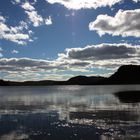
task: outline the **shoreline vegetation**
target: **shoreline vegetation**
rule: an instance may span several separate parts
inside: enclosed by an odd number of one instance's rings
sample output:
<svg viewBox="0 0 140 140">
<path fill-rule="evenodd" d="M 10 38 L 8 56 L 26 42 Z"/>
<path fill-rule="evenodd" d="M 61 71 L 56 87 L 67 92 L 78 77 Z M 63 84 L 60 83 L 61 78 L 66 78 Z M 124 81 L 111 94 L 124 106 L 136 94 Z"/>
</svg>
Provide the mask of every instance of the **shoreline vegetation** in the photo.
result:
<svg viewBox="0 0 140 140">
<path fill-rule="evenodd" d="M 85 76 L 79 76 L 73 77 L 66 81 L 55 81 L 51 80 L 35 81 L 30 81 L 18 82 L 10 81 L 0 80 L 0 86 L 42 86 L 59 85 L 115 85 L 132 84 L 140 84 L 140 65 L 124 65 L 120 67 L 119 68 L 114 74 L 107 78 L 98 76 L 93 76 L 89 77 Z"/>
</svg>

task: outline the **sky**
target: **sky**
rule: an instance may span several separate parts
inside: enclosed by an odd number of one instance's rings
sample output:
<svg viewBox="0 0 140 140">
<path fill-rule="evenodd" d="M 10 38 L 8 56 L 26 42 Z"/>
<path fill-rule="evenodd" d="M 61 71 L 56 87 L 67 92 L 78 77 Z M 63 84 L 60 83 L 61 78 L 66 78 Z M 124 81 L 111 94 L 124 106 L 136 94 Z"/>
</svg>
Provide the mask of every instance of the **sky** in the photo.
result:
<svg viewBox="0 0 140 140">
<path fill-rule="evenodd" d="M 122 65 L 126 65 L 131 64 L 136 65 L 140 65 L 140 0 L 66 0 L 1 0 L 0 3 L 0 79 L 17 81 L 36 80 L 66 80 L 71 77 L 79 75 L 94 76 L 109 76 L 117 70 Z"/>
</svg>

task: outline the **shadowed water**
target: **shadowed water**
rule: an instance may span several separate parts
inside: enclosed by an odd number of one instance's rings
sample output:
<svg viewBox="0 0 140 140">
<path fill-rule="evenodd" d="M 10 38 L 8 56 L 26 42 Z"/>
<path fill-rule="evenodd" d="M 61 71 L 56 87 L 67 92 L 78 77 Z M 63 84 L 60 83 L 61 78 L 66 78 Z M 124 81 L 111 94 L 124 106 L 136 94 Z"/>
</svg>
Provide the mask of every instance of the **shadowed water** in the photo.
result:
<svg viewBox="0 0 140 140">
<path fill-rule="evenodd" d="M 0 140 L 56 140 L 60 139 L 65 140 L 127 140 L 140 140 L 140 94 L 139 96 L 140 86 L 138 85 L 130 85 L 122 86 L 72 86 L 30 87 L 0 87 Z M 135 101 L 133 97 L 136 97 L 136 103 Z M 123 93 L 126 96 L 122 96 Z"/>
</svg>

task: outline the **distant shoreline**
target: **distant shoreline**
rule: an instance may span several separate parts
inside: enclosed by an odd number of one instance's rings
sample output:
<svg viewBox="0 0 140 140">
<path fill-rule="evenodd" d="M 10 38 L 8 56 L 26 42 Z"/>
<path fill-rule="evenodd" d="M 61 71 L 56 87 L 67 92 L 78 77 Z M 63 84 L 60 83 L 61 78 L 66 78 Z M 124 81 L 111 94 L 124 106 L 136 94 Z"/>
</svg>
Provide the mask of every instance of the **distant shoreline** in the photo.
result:
<svg viewBox="0 0 140 140">
<path fill-rule="evenodd" d="M 98 76 L 93 76 L 89 77 L 85 76 L 79 76 L 73 77 L 66 81 L 55 81 L 51 80 L 35 81 L 30 81 L 18 82 L 10 81 L 0 80 L 0 86 L 46 86 L 63 85 L 123 85 L 136 84 L 140 84 L 140 65 L 124 65 L 120 67 L 114 74 L 107 78 Z"/>
</svg>

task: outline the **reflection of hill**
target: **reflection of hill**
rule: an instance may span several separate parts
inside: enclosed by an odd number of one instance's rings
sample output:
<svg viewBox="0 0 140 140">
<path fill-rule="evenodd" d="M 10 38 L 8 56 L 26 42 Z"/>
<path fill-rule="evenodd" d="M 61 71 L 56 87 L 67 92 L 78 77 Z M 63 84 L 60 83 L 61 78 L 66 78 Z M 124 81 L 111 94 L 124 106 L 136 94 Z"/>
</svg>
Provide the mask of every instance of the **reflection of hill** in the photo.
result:
<svg viewBox="0 0 140 140">
<path fill-rule="evenodd" d="M 123 121 L 137 121 L 139 117 L 140 116 L 133 111 L 117 110 L 113 111 L 115 110 L 97 110 L 99 111 L 87 112 L 70 112 L 69 116 L 70 114 L 69 118 L 73 120 L 74 119 L 86 119 L 101 120 L 116 121 L 114 120 Z"/>
<path fill-rule="evenodd" d="M 115 94 L 119 99 L 121 102 L 128 103 L 136 103 L 140 102 L 140 91 L 121 91 L 123 92 L 119 92 L 115 93 Z"/>
<path fill-rule="evenodd" d="M 111 76 L 108 78 L 92 76 L 91 77 L 83 76 L 78 76 L 70 78 L 68 81 L 56 81 L 50 80 L 38 81 L 34 81 L 18 82 L 6 81 L 0 80 L 0 86 L 19 86 L 31 86 L 48 85 L 100 85 L 117 84 L 140 84 L 140 66 L 134 65 L 124 65 L 119 68 L 117 72 L 116 72 Z"/>
</svg>

